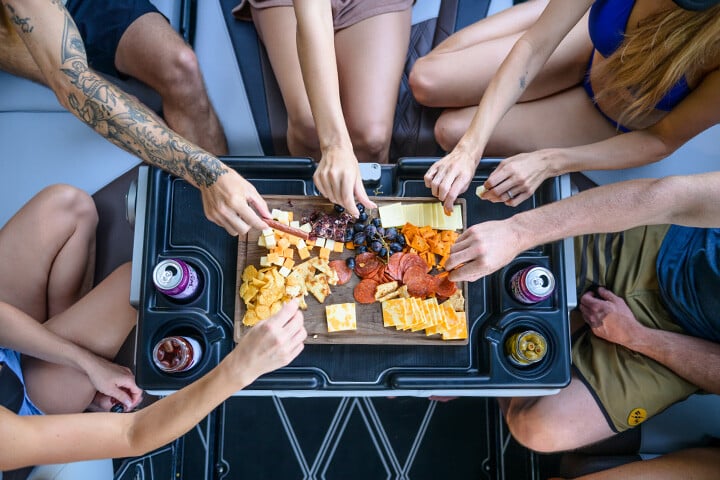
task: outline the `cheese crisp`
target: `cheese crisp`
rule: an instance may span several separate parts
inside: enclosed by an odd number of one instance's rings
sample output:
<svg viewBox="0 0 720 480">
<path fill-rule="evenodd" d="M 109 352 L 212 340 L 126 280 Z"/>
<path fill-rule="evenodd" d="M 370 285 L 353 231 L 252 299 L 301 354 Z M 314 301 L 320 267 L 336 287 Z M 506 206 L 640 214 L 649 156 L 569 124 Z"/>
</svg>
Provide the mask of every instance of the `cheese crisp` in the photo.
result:
<svg viewBox="0 0 720 480">
<path fill-rule="evenodd" d="M 356 330 L 356 318 L 355 303 L 345 303 L 343 304 L 337 304 L 327 305 L 325 308 L 328 328 L 328 332 L 333 332 L 349 330 Z"/>
</svg>

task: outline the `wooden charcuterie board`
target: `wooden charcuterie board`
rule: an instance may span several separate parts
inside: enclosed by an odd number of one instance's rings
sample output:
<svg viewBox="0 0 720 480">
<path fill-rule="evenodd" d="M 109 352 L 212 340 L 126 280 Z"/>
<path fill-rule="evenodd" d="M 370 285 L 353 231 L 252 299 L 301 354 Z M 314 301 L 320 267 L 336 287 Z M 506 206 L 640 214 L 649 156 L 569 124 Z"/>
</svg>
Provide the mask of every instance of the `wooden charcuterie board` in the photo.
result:
<svg viewBox="0 0 720 480">
<path fill-rule="evenodd" d="M 441 345 L 454 346 L 467 344 L 467 339 L 444 341 L 436 335 L 427 337 L 423 331 L 411 332 L 383 326 L 381 303 L 361 304 L 354 301 L 353 290 L 360 280 L 354 273 L 351 279 L 347 284 L 331 286 L 332 293 L 321 304 L 312 294 L 305 297 L 308 308 L 303 313 L 308 336 L 305 343 L 336 344 Z M 262 234 L 254 229 L 244 237 L 240 237 L 238 243 L 237 270 L 235 294 L 234 338 L 237 343 L 250 328 L 241 323 L 246 310 L 244 302 L 238 295 L 238 287 L 241 283 L 242 273 L 246 266 L 251 264 L 259 268 L 261 256 L 267 255 L 267 248 L 258 245 L 258 238 Z M 323 197 L 293 196 L 265 196 L 268 207 L 293 212 L 294 218 L 298 220 L 316 211 L 331 213 L 334 206 Z M 326 305 L 346 303 L 356 302 L 357 329 L 352 331 L 328 332 L 325 311 Z M 393 203 L 436 203 L 438 199 L 425 197 L 371 197 L 378 206 Z M 342 253 L 332 253 L 329 260 L 342 259 L 355 255 L 355 250 L 344 249 Z M 455 205 L 460 205 L 464 225 L 466 225 L 465 199 L 458 199 Z M 467 282 L 463 282 L 457 286 L 462 289 L 465 299 L 467 299 Z M 371 218 L 378 216 L 377 210 L 368 211 Z M 313 256 L 317 256 L 317 247 L 312 252 Z"/>
</svg>

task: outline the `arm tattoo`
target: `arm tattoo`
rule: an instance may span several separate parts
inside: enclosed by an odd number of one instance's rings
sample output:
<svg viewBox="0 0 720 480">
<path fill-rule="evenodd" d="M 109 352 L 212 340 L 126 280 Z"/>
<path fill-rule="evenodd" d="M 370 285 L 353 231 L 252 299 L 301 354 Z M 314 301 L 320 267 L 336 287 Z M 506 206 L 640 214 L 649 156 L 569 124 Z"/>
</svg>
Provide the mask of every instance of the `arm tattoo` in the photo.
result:
<svg viewBox="0 0 720 480">
<path fill-rule="evenodd" d="M 29 24 L 30 18 L 28 17 L 24 18 L 20 18 L 16 13 L 14 8 L 10 5 L 5 5 L 10 14 L 9 18 L 12 23 L 20 27 L 22 33 L 31 33 L 33 30 L 33 26 Z"/>
<path fill-rule="evenodd" d="M 220 176 L 229 172 L 220 160 L 188 142 L 174 132 L 157 121 L 148 109 L 89 68 L 83 42 L 69 13 L 63 8 L 65 19 L 60 56 L 61 70 L 77 90 L 69 93 L 67 97 L 68 109 L 96 131 L 118 146 L 150 163 L 181 177 L 193 180 L 198 186 L 211 187 Z"/>
<path fill-rule="evenodd" d="M 527 79 L 526 80 L 526 75 L 522 75 L 520 78 L 520 82 L 519 82 L 521 90 L 522 91 L 524 91 L 526 87 L 526 83 Z"/>
</svg>

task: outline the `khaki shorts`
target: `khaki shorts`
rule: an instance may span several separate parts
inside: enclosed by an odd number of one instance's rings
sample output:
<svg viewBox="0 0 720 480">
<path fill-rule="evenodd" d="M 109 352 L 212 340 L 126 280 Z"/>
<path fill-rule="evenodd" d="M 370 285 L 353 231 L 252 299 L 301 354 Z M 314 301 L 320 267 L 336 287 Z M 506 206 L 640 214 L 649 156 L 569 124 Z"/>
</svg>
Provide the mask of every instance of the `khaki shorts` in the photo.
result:
<svg viewBox="0 0 720 480">
<path fill-rule="evenodd" d="M 377 15 L 406 10 L 413 6 L 414 0 L 331 0 L 334 26 L 335 32 Z M 259 9 L 282 6 L 287 7 L 292 7 L 292 0 L 244 0 L 231 11 L 236 18 L 247 20 L 251 18 L 250 8 Z"/>
<path fill-rule="evenodd" d="M 596 337 L 586 325 L 574 335 L 572 349 L 572 359 L 575 370 L 594 396 L 611 427 L 617 432 L 632 428 L 700 389 L 646 356 Z M 669 226 L 640 227 L 616 234 L 589 235 L 575 239 L 575 248 L 578 297 L 593 285 L 604 286 L 624 299 L 639 322 L 653 328 L 682 333 L 683 329 L 674 322 L 661 301 L 656 272 L 656 260 L 660 246 Z M 578 309 L 571 313 L 581 317 Z"/>
</svg>

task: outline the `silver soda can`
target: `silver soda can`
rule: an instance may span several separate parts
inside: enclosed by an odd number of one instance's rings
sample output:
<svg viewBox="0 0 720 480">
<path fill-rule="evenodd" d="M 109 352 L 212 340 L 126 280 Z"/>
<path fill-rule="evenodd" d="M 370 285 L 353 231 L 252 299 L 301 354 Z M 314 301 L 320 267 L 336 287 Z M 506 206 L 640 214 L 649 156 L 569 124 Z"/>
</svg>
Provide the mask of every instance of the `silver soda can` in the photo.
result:
<svg viewBox="0 0 720 480">
<path fill-rule="evenodd" d="M 530 304 L 537 303 L 550 297 L 554 291 L 555 285 L 555 280 L 551 271 L 545 267 L 539 266 L 529 266 L 517 272 L 511 277 L 510 284 L 510 290 L 514 298 L 521 303 Z"/>
<path fill-rule="evenodd" d="M 195 269 L 187 263 L 179 259 L 167 259 L 158 263 L 154 269 L 153 274 L 153 281 L 158 291 L 172 298 L 179 300 L 189 299 L 195 295 L 199 289 L 199 278 Z"/>
<path fill-rule="evenodd" d="M 170 336 L 162 339 L 156 344 L 153 350 L 153 363 L 161 370 L 168 373 L 184 372 L 191 369 L 199 362 L 202 357 L 202 348 L 200 344 L 196 339 L 186 336 Z"/>
</svg>

